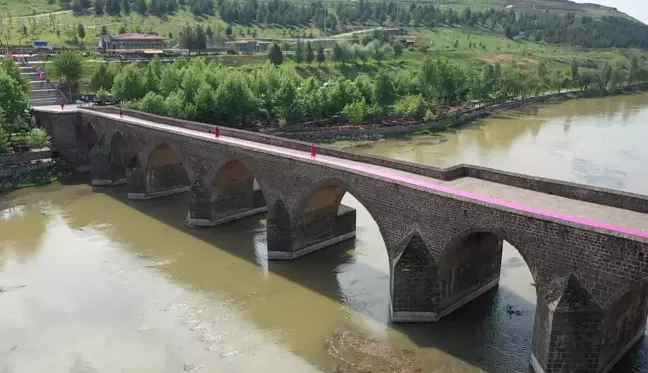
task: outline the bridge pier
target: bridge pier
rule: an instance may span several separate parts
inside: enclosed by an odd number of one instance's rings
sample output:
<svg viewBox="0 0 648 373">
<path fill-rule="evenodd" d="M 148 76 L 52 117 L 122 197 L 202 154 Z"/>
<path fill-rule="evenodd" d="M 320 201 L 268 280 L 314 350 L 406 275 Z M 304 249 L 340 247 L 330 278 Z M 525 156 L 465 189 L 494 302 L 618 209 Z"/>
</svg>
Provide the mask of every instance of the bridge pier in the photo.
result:
<svg viewBox="0 0 648 373">
<path fill-rule="evenodd" d="M 285 260 L 292 260 L 329 246 L 355 237 L 356 223 L 356 209 L 341 204 L 334 206 L 334 210 L 314 212 L 291 221 L 282 201 L 278 200 L 268 215 L 267 223 L 268 247 L 268 259 Z"/>
</svg>

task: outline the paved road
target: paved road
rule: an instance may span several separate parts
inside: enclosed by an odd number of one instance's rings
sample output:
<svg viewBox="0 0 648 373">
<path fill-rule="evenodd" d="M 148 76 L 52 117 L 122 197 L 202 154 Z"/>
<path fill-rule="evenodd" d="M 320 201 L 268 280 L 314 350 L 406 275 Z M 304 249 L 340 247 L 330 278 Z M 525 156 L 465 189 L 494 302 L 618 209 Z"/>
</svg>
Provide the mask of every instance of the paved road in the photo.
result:
<svg viewBox="0 0 648 373">
<path fill-rule="evenodd" d="M 571 222 L 648 238 L 648 214 L 580 201 L 468 177 L 450 181 L 445 181 L 384 167 L 322 155 L 317 155 L 315 162 L 332 165 L 375 175 L 437 191 L 540 215 Z M 193 137 L 226 143 L 245 148 L 260 149 L 277 154 L 281 154 L 310 161 L 310 152 L 290 149 L 224 136 L 215 139 L 213 134 L 165 125 L 131 117 L 124 116 L 123 121 Z M 118 114 L 93 112 L 93 114 L 115 119 L 120 119 Z M 61 110 L 59 106 L 38 107 L 39 110 L 58 112 Z M 77 110 L 75 106 L 66 106 L 65 110 Z"/>
</svg>

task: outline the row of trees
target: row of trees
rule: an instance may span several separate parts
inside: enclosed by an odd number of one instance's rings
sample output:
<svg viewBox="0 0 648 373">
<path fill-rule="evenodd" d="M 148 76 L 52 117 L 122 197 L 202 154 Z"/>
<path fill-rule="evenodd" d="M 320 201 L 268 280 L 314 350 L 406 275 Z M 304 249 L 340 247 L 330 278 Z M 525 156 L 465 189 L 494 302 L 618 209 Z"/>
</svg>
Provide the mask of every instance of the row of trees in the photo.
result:
<svg viewBox="0 0 648 373">
<path fill-rule="evenodd" d="M 361 61 L 363 65 L 371 58 L 378 63 L 392 57 L 398 57 L 403 53 L 403 48 L 401 44 L 397 43 L 392 44 L 378 40 L 373 40 L 367 44 L 357 43 L 335 43 L 328 58 L 336 63 L 340 65 Z M 317 60 L 319 66 L 328 59 L 322 44 L 318 44 L 315 49 L 310 42 L 297 41 L 292 56 L 294 61 L 299 65 L 304 62 L 310 65 Z M 284 59 L 283 52 L 279 44 L 275 43 L 269 47 L 268 55 L 269 60 L 273 65 L 277 66 L 282 64 Z"/>
<path fill-rule="evenodd" d="M 648 81 L 648 69 L 634 59 L 628 64 L 603 64 L 596 69 L 584 68 L 574 62 L 570 71 L 553 71 L 540 63 L 537 69 L 527 69 L 513 63 L 485 65 L 481 71 L 467 70 L 444 59 L 427 59 L 416 72 L 402 71 L 395 73 L 380 70 L 375 77 L 359 76 L 354 80 L 340 79 L 332 84 L 322 85 L 313 78 L 304 79 L 291 69 L 276 68 L 272 64 L 249 70 L 231 70 L 218 63 L 198 59 L 165 65 L 156 58 L 148 66 L 130 64 L 120 68 L 101 64 L 93 74 L 91 87 L 100 91 L 101 96 L 111 93 L 126 106 L 153 113 L 198 121 L 235 126 L 259 120 L 283 123 L 327 118 L 342 114 L 355 121 L 360 121 L 369 116 L 395 114 L 434 118 L 440 107 L 462 105 L 476 99 L 482 104 L 491 104 L 553 92 L 560 92 L 570 88 L 606 90 L 624 85 Z"/>
<path fill-rule="evenodd" d="M 105 14 L 112 16 L 127 15 L 135 11 L 141 15 L 153 15 L 161 17 L 175 13 L 180 6 L 187 6 L 195 16 L 214 15 L 214 4 L 212 0 L 127 0 L 59 0 L 60 4 L 65 8 L 73 10 L 76 15 L 84 15 L 93 12 L 96 16 L 101 16 Z"/>
</svg>

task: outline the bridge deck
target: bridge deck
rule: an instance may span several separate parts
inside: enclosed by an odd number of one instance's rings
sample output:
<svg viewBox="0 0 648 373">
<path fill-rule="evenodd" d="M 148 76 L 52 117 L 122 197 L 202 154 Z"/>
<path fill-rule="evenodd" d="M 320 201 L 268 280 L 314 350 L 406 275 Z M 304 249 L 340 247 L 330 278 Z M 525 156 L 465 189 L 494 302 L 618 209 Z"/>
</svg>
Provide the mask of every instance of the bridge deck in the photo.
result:
<svg viewBox="0 0 648 373">
<path fill-rule="evenodd" d="M 648 238 L 648 214 L 576 200 L 468 177 L 450 181 L 444 181 L 398 170 L 364 163 L 321 155 L 317 155 L 316 161 L 384 177 L 439 191 L 511 208 L 571 222 Z M 183 134 L 189 136 L 208 139 L 250 148 L 262 149 L 266 151 L 306 159 L 310 158 L 310 153 L 231 137 L 221 136 L 216 140 L 212 134 L 156 123 L 131 117 L 124 116 L 123 120 L 145 126 Z M 118 119 L 120 115 L 94 112 L 92 114 Z M 47 107 L 53 111 L 60 111 L 60 107 Z"/>
</svg>

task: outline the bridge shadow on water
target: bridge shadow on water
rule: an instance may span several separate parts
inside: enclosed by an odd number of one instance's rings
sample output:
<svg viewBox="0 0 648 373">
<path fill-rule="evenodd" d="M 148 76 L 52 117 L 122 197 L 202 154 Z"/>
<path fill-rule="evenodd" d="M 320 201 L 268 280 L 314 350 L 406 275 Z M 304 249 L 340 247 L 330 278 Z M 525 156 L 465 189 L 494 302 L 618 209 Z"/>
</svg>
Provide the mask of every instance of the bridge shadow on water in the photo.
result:
<svg viewBox="0 0 648 373">
<path fill-rule="evenodd" d="M 386 262 L 383 270 L 355 259 L 353 252 L 359 240 L 368 240 L 362 234 L 362 229 L 358 229 L 358 239 L 346 241 L 292 261 L 267 261 L 259 240 L 260 232 L 265 231 L 263 214 L 211 228 L 191 228 L 186 225 L 188 194 L 182 194 L 146 201 L 132 201 L 127 199 L 127 186 L 117 187 L 95 187 L 92 191 L 102 193 L 174 229 L 264 269 L 285 279 L 326 297 L 335 302 L 346 303 L 349 307 L 381 324 L 388 323 L 384 316 L 388 311 L 384 297 L 388 298 L 389 278 Z M 528 364 L 531 353 L 531 343 L 536 303 L 523 298 L 506 286 L 500 286 L 461 308 L 437 323 L 391 324 L 392 332 L 403 335 L 420 349 L 415 353 L 424 355 L 422 360 L 429 361 L 433 372 L 444 365 L 444 359 L 435 354 L 434 350 L 441 351 L 486 372 L 533 372 Z M 339 267 L 350 264 L 354 266 L 353 271 L 361 274 L 362 279 L 372 283 L 363 292 L 378 292 L 377 296 L 369 295 L 372 299 L 383 298 L 377 305 L 355 304 L 352 299 L 345 301 L 344 286 L 338 277 Z M 194 286 L 196 282 L 209 282 L 211 272 L 217 264 L 209 256 L 192 271 L 178 271 L 168 267 L 162 269 L 181 282 Z M 523 259 L 505 257 L 502 266 L 501 283 L 508 285 L 515 282 L 515 278 L 507 278 L 515 271 L 524 270 L 529 271 Z M 631 372 L 634 352 L 622 360 L 615 372 Z M 119 216 L 106 216 L 103 220 L 115 225 L 129 222 L 118 222 Z M 261 327 L 271 329 L 275 325 L 261 325 Z M 310 315 L 295 315 L 304 319 Z M 285 311 L 299 313 L 298 309 Z M 442 367 L 438 372 L 445 372 Z M 119 228 L 115 233 L 119 236 Z"/>
</svg>

